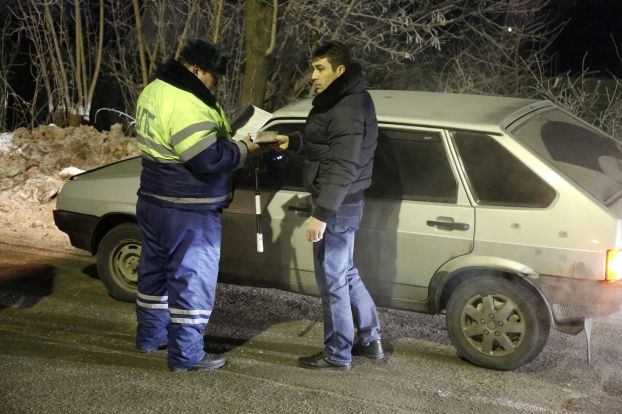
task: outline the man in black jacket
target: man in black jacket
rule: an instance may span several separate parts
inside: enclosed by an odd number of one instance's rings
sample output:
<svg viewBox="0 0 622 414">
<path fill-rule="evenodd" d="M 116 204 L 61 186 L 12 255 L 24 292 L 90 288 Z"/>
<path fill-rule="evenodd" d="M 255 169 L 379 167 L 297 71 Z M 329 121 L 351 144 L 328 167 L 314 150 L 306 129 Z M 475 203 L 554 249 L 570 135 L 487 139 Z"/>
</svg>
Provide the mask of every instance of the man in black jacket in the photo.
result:
<svg viewBox="0 0 622 414">
<path fill-rule="evenodd" d="M 348 49 L 341 43 L 332 42 L 319 46 L 313 53 L 312 59 L 314 88 L 317 92 L 304 129 L 304 149 L 306 156 L 303 172 L 304 186 L 311 192 L 314 203 L 313 211 L 307 227 L 307 237 L 313 244 L 316 279 L 322 300 L 324 325 L 324 350 L 311 356 L 299 358 L 299 365 L 306 368 L 343 370 L 350 368 L 353 354 L 375 359 L 384 358 L 379 334 L 380 326 L 375 305 L 363 283 L 353 262 L 354 237 L 363 213 L 364 191 L 371 183 L 374 152 L 376 148 L 378 131 L 374 105 L 369 93 L 364 89 L 361 65 L 350 61 Z"/>
</svg>

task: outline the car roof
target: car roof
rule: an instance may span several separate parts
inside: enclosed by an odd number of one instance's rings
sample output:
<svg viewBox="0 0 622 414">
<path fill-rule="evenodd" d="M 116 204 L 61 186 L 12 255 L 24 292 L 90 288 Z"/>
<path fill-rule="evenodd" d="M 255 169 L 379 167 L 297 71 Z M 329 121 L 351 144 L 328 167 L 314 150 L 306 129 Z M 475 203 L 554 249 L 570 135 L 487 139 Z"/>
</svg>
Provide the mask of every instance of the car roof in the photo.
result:
<svg viewBox="0 0 622 414">
<path fill-rule="evenodd" d="M 479 95 L 393 90 L 369 90 L 376 107 L 377 117 L 380 123 L 410 124 L 424 126 L 442 127 L 452 129 L 496 131 L 500 131 L 502 122 L 507 125 L 508 117 L 517 112 L 524 114 L 524 109 L 537 103 L 541 106 L 550 102 L 529 99 Z M 274 112 L 273 118 L 306 118 L 311 106 L 311 97 L 288 105 Z"/>
</svg>

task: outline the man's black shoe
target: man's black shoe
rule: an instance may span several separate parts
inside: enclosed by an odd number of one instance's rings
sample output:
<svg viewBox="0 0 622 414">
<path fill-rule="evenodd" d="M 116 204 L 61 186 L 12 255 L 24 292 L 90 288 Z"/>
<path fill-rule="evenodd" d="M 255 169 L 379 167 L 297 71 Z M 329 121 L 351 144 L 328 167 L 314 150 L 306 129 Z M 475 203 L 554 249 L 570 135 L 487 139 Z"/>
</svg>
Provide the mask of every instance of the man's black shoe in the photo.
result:
<svg viewBox="0 0 622 414">
<path fill-rule="evenodd" d="M 298 362 L 299 366 L 310 369 L 325 370 L 350 370 L 351 366 L 350 363 L 341 365 L 330 361 L 326 358 L 325 354 L 323 351 L 316 354 L 306 357 L 299 357 Z"/>
<path fill-rule="evenodd" d="M 367 346 L 360 342 L 358 342 L 353 346 L 352 351 L 352 355 L 360 356 L 364 356 L 370 359 L 380 360 L 384 358 L 384 353 L 380 339 L 371 341 Z"/>
<path fill-rule="evenodd" d="M 184 367 L 174 367 L 169 369 L 173 372 L 197 371 L 214 370 L 223 367 L 226 363 L 226 359 L 222 356 L 218 354 L 214 354 L 206 353 L 202 360 L 192 365 Z"/>
</svg>

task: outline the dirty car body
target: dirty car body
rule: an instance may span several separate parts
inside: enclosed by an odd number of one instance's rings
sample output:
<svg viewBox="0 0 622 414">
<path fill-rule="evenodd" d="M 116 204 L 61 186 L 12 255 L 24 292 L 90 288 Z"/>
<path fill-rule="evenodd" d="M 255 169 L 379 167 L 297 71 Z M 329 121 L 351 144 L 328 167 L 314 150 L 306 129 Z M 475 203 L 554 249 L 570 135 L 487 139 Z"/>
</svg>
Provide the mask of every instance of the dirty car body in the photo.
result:
<svg viewBox="0 0 622 414">
<path fill-rule="evenodd" d="M 514 369 L 534 359 L 545 345 L 551 326 L 566 333 L 579 334 L 586 319 L 619 311 L 622 298 L 616 254 L 622 247 L 622 150 L 613 138 L 546 101 L 470 95 L 371 90 L 376 107 L 380 133 L 371 188 L 366 193 L 365 213 L 356 239 L 355 262 L 369 290 L 379 305 L 433 314 L 446 311 L 448 332 L 460 356 L 480 366 L 501 370 Z M 266 152 L 237 172 L 235 200 L 222 216 L 223 234 L 221 261 L 221 276 L 240 283 L 275 287 L 317 296 L 311 246 L 304 235 L 312 201 L 301 185 L 302 155 L 289 151 L 280 153 Z M 99 274 L 113 297 L 133 301 L 141 237 L 135 223 L 135 207 L 141 161 L 137 157 L 76 176 L 61 191 L 55 213 L 56 225 L 68 234 L 73 245 L 97 255 Z M 302 131 L 311 100 L 303 100 L 276 111 L 264 129 L 289 134 Z M 265 253 L 255 253 L 255 168 L 260 172 Z"/>
</svg>

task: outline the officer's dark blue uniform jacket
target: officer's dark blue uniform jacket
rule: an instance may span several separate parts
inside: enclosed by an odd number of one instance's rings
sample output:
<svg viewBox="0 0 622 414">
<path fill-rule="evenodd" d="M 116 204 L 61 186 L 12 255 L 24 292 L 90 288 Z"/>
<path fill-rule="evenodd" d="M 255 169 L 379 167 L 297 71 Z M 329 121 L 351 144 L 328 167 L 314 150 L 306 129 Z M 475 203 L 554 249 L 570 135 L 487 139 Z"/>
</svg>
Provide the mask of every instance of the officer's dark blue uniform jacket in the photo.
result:
<svg viewBox="0 0 622 414">
<path fill-rule="evenodd" d="M 223 111 L 215 98 L 196 76 L 175 60 L 170 60 L 161 66 L 156 79 L 145 88 L 137 101 L 137 129 L 140 148 L 143 154 L 143 168 L 138 196 L 156 203 L 190 209 L 216 209 L 226 207 L 232 199 L 232 171 L 244 163 L 247 153 L 246 145 L 242 142 L 234 142 L 230 140 L 231 129 Z"/>
</svg>

